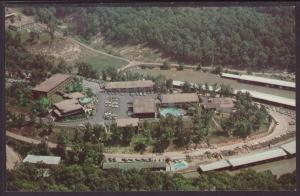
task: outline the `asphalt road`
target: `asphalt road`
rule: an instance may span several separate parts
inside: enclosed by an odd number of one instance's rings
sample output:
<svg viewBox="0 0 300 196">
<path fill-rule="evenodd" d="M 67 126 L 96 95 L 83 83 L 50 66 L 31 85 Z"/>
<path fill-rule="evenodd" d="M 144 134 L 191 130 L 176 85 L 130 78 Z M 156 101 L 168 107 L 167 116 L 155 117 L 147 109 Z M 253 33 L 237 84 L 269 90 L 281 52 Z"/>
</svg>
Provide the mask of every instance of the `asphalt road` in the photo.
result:
<svg viewBox="0 0 300 196">
<path fill-rule="evenodd" d="M 287 132 L 289 125 L 290 117 L 286 116 L 274 111 L 269 111 L 271 116 L 279 123 L 275 128 L 272 133 L 264 137 L 259 138 L 246 142 L 241 142 L 224 146 L 221 146 L 214 149 L 210 149 L 206 148 L 193 150 L 189 152 L 183 151 L 166 152 L 159 154 L 153 153 L 137 154 L 139 153 L 131 154 L 106 153 L 103 154 L 108 158 L 110 157 L 123 158 L 162 158 L 169 157 L 172 159 L 180 158 L 184 158 L 188 155 L 192 157 L 202 155 L 207 151 L 212 152 L 210 153 L 220 152 L 224 150 L 232 150 L 236 148 L 237 147 L 241 147 L 246 144 L 251 145 L 249 144 L 268 141 Z M 15 139 L 29 143 L 35 144 L 39 144 L 40 142 L 39 140 L 35 140 L 31 138 L 26 137 L 12 133 L 13 132 L 6 131 L 6 135 Z M 55 148 L 56 144 L 49 142 L 48 144 L 50 148 Z"/>
</svg>

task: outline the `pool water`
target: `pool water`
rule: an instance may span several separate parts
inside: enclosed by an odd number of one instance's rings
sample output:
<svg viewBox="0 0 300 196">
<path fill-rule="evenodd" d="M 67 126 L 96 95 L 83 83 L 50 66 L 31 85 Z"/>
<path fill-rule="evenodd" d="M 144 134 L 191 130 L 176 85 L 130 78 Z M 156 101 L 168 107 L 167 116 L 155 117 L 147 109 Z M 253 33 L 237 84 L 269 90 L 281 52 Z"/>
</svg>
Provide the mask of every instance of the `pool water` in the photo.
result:
<svg viewBox="0 0 300 196">
<path fill-rule="evenodd" d="M 93 99 L 86 97 L 82 97 L 84 98 L 80 98 L 79 101 L 81 104 L 87 104 L 91 102 L 92 100 Z"/>
<path fill-rule="evenodd" d="M 181 161 L 183 162 L 178 162 L 173 164 L 172 167 L 173 165 L 172 169 L 173 167 L 173 171 L 175 171 L 185 169 L 188 167 L 188 163 L 185 161 Z"/>
<path fill-rule="evenodd" d="M 167 114 L 177 117 L 185 115 L 186 111 L 185 113 L 185 110 L 178 108 L 163 108 L 159 110 L 160 114 L 160 115 L 165 116 L 169 115 Z"/>
</svg>

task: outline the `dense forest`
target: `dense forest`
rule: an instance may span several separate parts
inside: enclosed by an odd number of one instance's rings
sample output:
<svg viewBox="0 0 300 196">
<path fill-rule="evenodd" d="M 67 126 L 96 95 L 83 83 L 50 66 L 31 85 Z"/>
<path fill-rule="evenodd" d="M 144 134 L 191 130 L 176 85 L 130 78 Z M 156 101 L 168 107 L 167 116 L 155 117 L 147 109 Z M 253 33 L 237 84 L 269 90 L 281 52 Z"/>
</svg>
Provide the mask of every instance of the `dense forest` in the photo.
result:
<svg viewBox="0 0 300 196">
<path fill-rule="evenodd" d="M 126 44 L 146 43 L 181 62 L 195 64 L 200 64 L 206 66 L 214 65 L 231 66 L 250 69 L 265 69 L 270 68 L 295 70 L 295 28 L 294 7 L 243 7 L 217 8 L 211 7 L 203 8 L 181 7 L 125 7 L 69 8 L 53 7 L 51 8 L 27 8 L 23 9 L 23 13 L 30 15 L 34 15 L 40 21 L 51 24 L 56 23 L 61 23 L 62 19 L 68 22 L 69 27 L 67 33 L 78 35 L 88 40 L 93 36 L 99 33 L 108 41 L 115 43 Z"/>
<path fill-rule="evenodd" d="M 202 174 L 195 178 L 191 179 L 187 179 L 181 174 L 176 174 L 159 172 L 155 172 L 147 170 L 134 170 L 136 169 L 126 170 L 113 169 L 105 170 L 101 169 L 101 165 L 103 161 L 103 146 L 98 144 L 87 143 L 77 146 L 74 150 L 66 151 L 66 136 L 63 130 L 59 137 L 60 142 L 57 148 L 50 150 L 45 143 L 34 146 L 9 139 L 7 143 L 24 156 L 30 152 L 33 154 L 46 155 L 57 155 L 62 156 L 63 160 L 60 165 L 51 167 L 40 164 L 34 164 L 22 163 L 14 170 L 7 172 L 7 190 L 12 191 L 163 191 L 188 191 L 211 190 L 296 190 L 296 171 L 288 174 L 284 174 L 278 178 L 269 171 L 259 172 L 252 170 L 243 170 L 239 173 L 233 176 L 225 172 L 213 172 Z M 42 176 L 48 167 L 48 175 Z"/>
<path fill-rule="evenodd" d="M 76 164 L 68 166 L 61 165 L 50 169 L 51 176 L 47 177 L 41 177 L 37 166 L 26 164 L 21 165 L 15 170 L 8 172 L 8 182 L 7 187 L 9 191 L 60 191 L 64 192 L 69 191 L 78 191 L 82 192 L 87 191 L 170 191 L 188 191 L 211 190 L 295 190 L 296 186 L 296 172 L 289 174 L 285 174 L 278 179 L 269 171 L 257 173 L 253 170 L 247 170 L 243 171 L 239 174 L 232 176 L 225 172 L 220 172 L 204 174 L 195 179 L 186 179 L 180 174 L 174 174 L 145 171 L 130 170 L 126 171 L 122 171 L 117 169 L 113 169 L 105 171 L 92 164 L 87 163 L 82 166 Z"/>
</svg>

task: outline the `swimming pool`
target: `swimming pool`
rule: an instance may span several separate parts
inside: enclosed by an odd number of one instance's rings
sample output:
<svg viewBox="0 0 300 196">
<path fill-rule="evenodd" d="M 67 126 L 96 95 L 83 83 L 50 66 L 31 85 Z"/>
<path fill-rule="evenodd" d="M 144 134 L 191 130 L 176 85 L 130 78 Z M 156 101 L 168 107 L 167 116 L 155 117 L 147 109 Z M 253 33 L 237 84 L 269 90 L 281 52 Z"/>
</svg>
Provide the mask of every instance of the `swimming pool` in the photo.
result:
<svg viewBox="0 0 300 196">
<path fill-rule="evenodd" d="M 178 117 L 181 116 L 185 115 L 186 114 L 185 110 L 178 108 L 163 108 L 159 110 L 160 114 L 160 115 L 165 116 L 169 115 L 167 114 Z"/>
<path fill-rule="evenodd" d="M 91 102 L 93 100 L 91 98 L 87 97 L 82 97 L 84 98 L 80 98 L 79 101 L 81 104 L 87 104 Z"/>
<path fill-rule="evenodd" d="M 180 161 L 182 162 L 173 163 L 172 166 L 172 170 L 174 171 L 183 170 L 181 169 L 186 169 L 188 167 L 188 163 L 185 161 Z"/>
</svg>

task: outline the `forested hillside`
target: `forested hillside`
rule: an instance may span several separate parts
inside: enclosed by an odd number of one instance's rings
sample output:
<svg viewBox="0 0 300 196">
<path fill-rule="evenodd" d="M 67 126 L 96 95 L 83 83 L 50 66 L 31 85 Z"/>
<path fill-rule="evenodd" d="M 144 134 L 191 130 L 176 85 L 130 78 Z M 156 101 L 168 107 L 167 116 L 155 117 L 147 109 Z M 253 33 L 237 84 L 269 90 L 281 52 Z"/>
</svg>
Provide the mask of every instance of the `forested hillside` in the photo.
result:
<svg viewBox="0 0 300 196">
<path fill-rule="evenodd" d="M 213 65 L 233 66 L 244 68 L 271 68 L 295 70 L 295 29 L 294 8 L 290 7 L 270 7 L 250 8 L 242 7 L 238 8 L 232 7 L 214 8 L 170 7 L 109 7 L 87 8 L 72 8 L 27 8 L 23 10 L 25 14 L 34 15 L 40 20 L 45 22 L 68 18 L 69 29 L 67 33 L 79 35 L 84 38 L 88 39 L 100 32 L 103 37 L 108 41 L 121 43 L 147 43 L 151 46 L 159 49 L 164 53 L 184 63 L 199 64 L 204 66 Z"/>
</svg>

